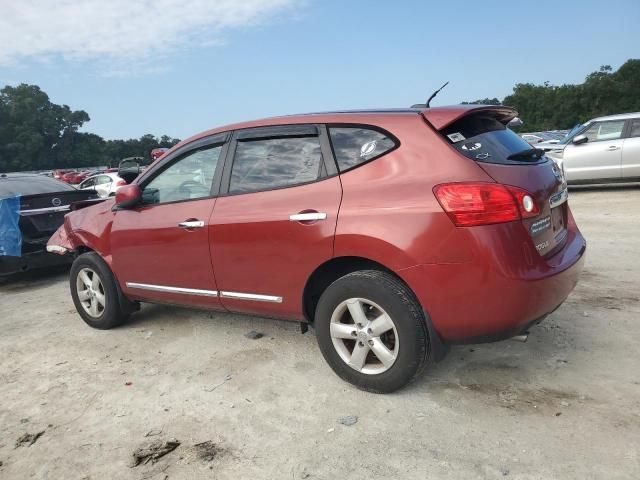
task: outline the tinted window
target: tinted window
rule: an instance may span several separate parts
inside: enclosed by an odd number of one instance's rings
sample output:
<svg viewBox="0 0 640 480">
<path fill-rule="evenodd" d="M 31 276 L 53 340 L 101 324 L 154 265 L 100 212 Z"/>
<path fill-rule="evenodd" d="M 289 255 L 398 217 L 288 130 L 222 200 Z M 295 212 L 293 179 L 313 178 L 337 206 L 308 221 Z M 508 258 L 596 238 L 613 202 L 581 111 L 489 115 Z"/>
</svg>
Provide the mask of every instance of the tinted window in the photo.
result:
<svg viewBox="0 0 640 480">
<path fill-rule="evenodd" d="M 587 137 L 589 142 L 612 140 L 621 138 L 624 127 L 625 120 L 619 120 L 621 121 L 599 122 L 595 123 L 585 130 L 583 134 Z"/>
<path fill-rule="evenodd" d="M 17 195 L 30 195 L 44 193 L 49 193 L 71 191 L 77 191 L 74 187 L 64 182 L 56 180 L 52 178 L 40 175 L 24 174 L 2 174 L 0 177 L 0 198 Z"/>
<path fill-rule="evenodd" d="M 284 187 L 314 181 L 320 177 L 322 165 L 322 155 L 318 136 L 306 136 L 304 137 L 287 137 L 238 141 L 234 158 L 229 189 L 230 193 L 243 193 Z"/>
<path fill-rule="evenodd" d="M 630 134 L 628 135 L 631 137 L 640 137 L 640 119 L 633 119 L 631 122 Z"/>
<path fill-rule="evenodd" d="M 503 163 L 537 162 L 541 160 L 531 145 L 491 115 L 483 114 L 477 114 L 464 117 L 447 128 L 442 132 L 449 143 L 453 145 L 463 155 L 476 161 L 491 163 Z M 531 156 L 523 156 L 511 160 L 507 158 L 521 152 L 532 152 Z"/>
<path fill-rule="evenodd" d="M 336 127 L 330 127 L 329 132 L 334 152 L 338 165 L 340 171 L 343 172 L 358 165 L 388 152 L 396 147 L 396 142 L 391 138 L 376 130 L 366 128 Z"/>
<path fill-rule="evenodd" d="M 210 196 L 214 173 L 221 153 L 222 145 L 213 147 L 208 147 L 189 152 L 152 179 L 143 189 L 143 203 L 150 204 L 196 199 Z"/>
<path fill-rule="evenodd" d="M 87 188 L 95 186 L 96 182 L 96 177 L 92 177 L 82 182 L 79 186 L 80 189 Z"/>
</svg>

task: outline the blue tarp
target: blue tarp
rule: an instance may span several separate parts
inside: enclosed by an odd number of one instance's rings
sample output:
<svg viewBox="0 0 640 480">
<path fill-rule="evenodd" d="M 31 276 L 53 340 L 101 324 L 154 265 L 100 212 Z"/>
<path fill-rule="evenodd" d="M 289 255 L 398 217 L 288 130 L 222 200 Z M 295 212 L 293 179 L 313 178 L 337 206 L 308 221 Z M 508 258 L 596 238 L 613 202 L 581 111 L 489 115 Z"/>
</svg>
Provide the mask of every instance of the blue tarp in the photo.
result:
<svg viewBox="0 0 640 480">
<path fill-rule="evenodd" d="M 11 256 L 20 257 L 22 248 L 22 235 L 19 227 L 20 209 L 20 196 L 8 197 L 0 200 L 0 256 Z"/>
</svg>

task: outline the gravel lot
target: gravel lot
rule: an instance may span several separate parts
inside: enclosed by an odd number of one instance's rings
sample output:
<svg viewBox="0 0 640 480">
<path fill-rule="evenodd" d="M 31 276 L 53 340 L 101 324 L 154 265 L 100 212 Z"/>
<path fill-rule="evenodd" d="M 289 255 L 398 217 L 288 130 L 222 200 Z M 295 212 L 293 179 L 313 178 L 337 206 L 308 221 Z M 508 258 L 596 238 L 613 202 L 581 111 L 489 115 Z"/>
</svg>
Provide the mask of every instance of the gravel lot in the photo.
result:
<svg viewBox="0 0 640 480">
<path fill-rule="evenodd" d="M 404 390 L 385 396 L 362 393 L 339 380 L 323 361 L 312 331 L 301 336 L 297 324 L 250 317 L 148 305 L 125 326 L 111 331 L 92 330 L 79 319 L 69 296 L 66 271 L 33 274 L 0 281 L 0 478 L 85 479 L 171 478 L 266 479 L 395 478 L 640 479 L 640 187 L 572 190 L 570 204 L 588 242 L 587 267 L 576 290 L 559 310 L 531 332 L 528 342 L 505 341 L 496 344 L 453 347 L 449 356 Z M 133 451 L 149 442 L 178 439 L 182 445 L 156 461 L 131 467 Z M 15 444 L 23 434 L 45 431 L 34 443 Z M 338 423 L 340 416 L 358 416 L 357 423 L 349 426 Z M 260 340 L 244 337 L 252 329 L 265 334 Z"/>
</svg>

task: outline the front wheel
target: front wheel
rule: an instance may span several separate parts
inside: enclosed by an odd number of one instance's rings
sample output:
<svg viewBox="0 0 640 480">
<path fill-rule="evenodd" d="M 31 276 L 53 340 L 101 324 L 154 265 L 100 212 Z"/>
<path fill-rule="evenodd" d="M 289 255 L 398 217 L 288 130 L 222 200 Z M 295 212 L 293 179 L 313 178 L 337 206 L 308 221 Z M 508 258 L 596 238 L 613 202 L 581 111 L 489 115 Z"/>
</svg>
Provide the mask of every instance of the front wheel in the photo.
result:
<svg viewBox="0 0 640 480">
<path fill-rule="evenodd" d="M 118 289 L 115 278 L 107 265 L 97 253 L 89 252 L 81 255 L 76 258 L 71 268 L 70 275 L 70 285 L 71 295 L 77 311 L 84 321 L 93 328 L 102 329 L 109 329 L 124 323 L 130 314 L 123 310 L 120 302 Z"/>
<path fill-rule="evenodd" d="M 411 291 L 398 278 L 388 273 L 374 270 L 353 272 L 335 281 L 323 293 L 316 308 L 315 323 L 318 343 L 324 357 L 336 374 L 346 381 L 364 390 L 379 393 L 389 393 L 404 386 L 420 373 L 426 364 L 429 356 L 429 339 L 423 311 Z"/>
</svg>

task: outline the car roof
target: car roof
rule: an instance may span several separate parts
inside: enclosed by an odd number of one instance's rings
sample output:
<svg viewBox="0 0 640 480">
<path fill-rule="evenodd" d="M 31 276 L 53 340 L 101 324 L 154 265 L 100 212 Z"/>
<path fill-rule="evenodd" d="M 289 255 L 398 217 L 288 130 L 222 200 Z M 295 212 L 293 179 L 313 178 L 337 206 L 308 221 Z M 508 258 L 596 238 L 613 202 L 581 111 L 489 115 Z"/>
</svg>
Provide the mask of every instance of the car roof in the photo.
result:
<svg viewBox="0 0 640 480">
<path fill-rule="evenodd" d="M 619 114 L 614 115 L 604 116 L 594 118 L 589 121 L 590 122 L 600 121 L 623 120 L 635 118 L 640 118 L 640 112 L 635 112 L 631 113 Z"/>
<path fill-rule="evenodd" d="M 75 191 L 74 187 L 53 178 L 37 174 L 15 173 L 9 173 L 5 174 L 0 174 L 0 198 L 11 197 L 17 195 L 32 195 L 46 193 L 53 193 L 69 191 Z"/>
<path fill-rule="evenodd" d="M 387 108 L 377 109 L 343 110 L 306 113 L 272 117 L 226 125 L 205 131 L 188 138 L 179 143 L 170 150 L 170 152 L 199 139 L 219 133 L 255 127 L 310 123 L 331 123 L 376 124 L 376 122 L 390 116 L 410 116 L 422 114 L 436 130 L 441 130 L 472 111 L 497 111 L 511 119 L 518 115 L 517 111 L 511 107 L 499 105 L 463 104 L 459 105 L 436 107 Z"/>
</svg>

